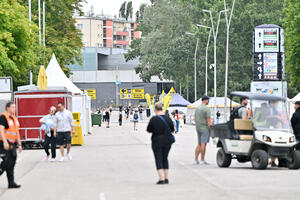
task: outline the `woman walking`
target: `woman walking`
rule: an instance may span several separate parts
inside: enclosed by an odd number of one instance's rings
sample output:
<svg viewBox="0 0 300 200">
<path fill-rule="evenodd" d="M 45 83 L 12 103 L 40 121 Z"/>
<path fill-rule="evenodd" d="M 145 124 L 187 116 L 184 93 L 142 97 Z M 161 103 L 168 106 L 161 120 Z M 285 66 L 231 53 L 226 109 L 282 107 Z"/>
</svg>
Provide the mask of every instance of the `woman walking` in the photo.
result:
<svg viewBox="0 0 300 200">
<path fill-rule="evenodd" d="M 133 115 L 133 120 L 132 118 L 134 125 L 134 131 L 137 131 L 137 124 L 139 121 L 139 119 L 138 110 L 136 110 Z"/>
<path fill-rule="evenodd" d="M 180 132 L 179 131 L 179 123 L 180 125 L 179 118 L 179 113 L 177 109 L 175 111 L 175 115 L 176 129 L 176 133 Z"/>
<path fill-rule="evenodd" d="M 155 116 L 151 118 L 147 128 L 147 132 L 152 133 L 151 141 L 152 139 L 152 149 L 154 154 L 156 166 L 159 178 L 159 180 L 156 184 L 167 184 L 169 183 L 168 176 L 169 166 L 168 159 L 168 155 L 172 145 L 175 141 L 174 136 L 171 134 L 174 132 L 174 128 L 171 118 L 166 115 L 165 114 L 162 107 L 162 103 L 161 105 L 160 103 L 155 105 L 155 110 L 156 116 Z"/>
<path fill-rule="evenodd" d="M 105 112 L 106 128 L 110 128 L 110 111 L 108 108 Z"/>
<path fill-rule="evenodd" d="M 39 121 L 45 128 L 45 134 L 44 149 L 46 153 L 46 156 L 44 160 L 48 160 L 50 159 L 49 146 L 50 144 L 51 146 L 51 161 L 55 161 L 56 155 L 56 133 L 54 129 L 56 107 L 52 106 L 49 111 L 49 114 L 40 119 L 40 121 Z"/>
</svg>

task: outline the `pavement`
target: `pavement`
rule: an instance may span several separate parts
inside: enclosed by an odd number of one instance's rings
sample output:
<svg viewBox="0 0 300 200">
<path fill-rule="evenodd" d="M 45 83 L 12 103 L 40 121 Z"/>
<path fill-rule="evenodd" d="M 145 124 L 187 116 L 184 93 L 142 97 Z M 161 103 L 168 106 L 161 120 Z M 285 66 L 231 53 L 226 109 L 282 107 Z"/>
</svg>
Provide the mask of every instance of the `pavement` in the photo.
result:
<svg viewBox="0 0 300 200">
<path fill-rule="evenodd" d="M 16 182 L 22 184 L 22 189 L 8 190 L 6 176 L 0 176 L 0 200 L 14 200 L 18 199 L 27 200 L 147 200 L 192 200 L 196 199 L 215 200 L 229 200 L 233 199 L 248 200 L 259 199 L 285 200 L 298 200 L 300 195 L 300 170 L 290 170 L 283 168 L 269 168 L 265 170 L 253 170 L 250 163 L 242 164 L 234 160 L 229 168 L 219 168 L 215 161 L 217 149 L 211 140 L 207 150 L 207 160 L 211 165 L 194 165 L 194 150 L 197 140 L 194 126 L 185 125 L 176 136 L 176 142 L 173 146 L 170 153 L 170 185 L 154 185 L 158 178 L 156 173 L 153 154 L 151 150 L 150 135 L 145 131 L 148 120 L 138 123 L 138 131 L 133 131 L 133 124 L 126 120 L 120 128 L 117 122 L 117 111 L 112 116 L 111 128 L 93 126 L 92 134 L 84 137 L 85 142 L 84 146 L 75 146 L 71 149 L 73 160 L 69 161 L 51 163 L 43 160 L 44 150 L 25 150 L 20 154 L 16 168 Z M 60 158 L 58 149 L 58 159 Z"/>
</svg>

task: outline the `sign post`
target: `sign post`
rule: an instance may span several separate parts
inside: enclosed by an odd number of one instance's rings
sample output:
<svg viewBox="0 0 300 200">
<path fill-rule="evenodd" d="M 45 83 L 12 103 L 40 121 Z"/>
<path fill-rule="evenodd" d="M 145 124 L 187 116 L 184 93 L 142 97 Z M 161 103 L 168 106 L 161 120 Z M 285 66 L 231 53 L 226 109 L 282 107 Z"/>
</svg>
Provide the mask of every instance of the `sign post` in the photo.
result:
<svg viewBox="0 0 300 200">
<path fill-rule="evenodd" d="M 272 88 L 277 87 L 279 92 L 273 92 L 277 94 L 277 95 L 286 96 L 286 85 L 284 79 L 284 40 L 283 29 L 279 26 L 271 24 L 263 24 L 255 27 L 253 37 L 253 59 L 254 63 L 253 68 L 253 81 L 251 84 L 252 91 L 256 91 L 268 93 L 273 89 L 257 89 L 257 85 L 260 85 L 259 88 L 261 88 L 261 85 L 268 85 L 268 87 Z M 257 82 L 264 82 L 268 84 L 258 84 Z"/>
</svg>

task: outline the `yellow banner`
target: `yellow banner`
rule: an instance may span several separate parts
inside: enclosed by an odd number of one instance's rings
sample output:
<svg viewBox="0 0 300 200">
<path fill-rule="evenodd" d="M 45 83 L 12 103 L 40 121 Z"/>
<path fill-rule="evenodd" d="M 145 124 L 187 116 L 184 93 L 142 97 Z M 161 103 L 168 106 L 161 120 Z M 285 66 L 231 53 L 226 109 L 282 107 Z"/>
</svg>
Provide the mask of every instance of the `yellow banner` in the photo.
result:
<svg viewBox="0 0 300 200">
<path fill-rule="evenodd" d="M 134 94 L 144 94 L 144 89 L 131 89 L 131 93 Z"/>
<path fill-rule="evenodd" d="M 134 99 L 144 99 L 144 94 L 131 94 L 131 98 Z"/>
<path fill-rule="evenodd" d="M 120 94 L 127 94 L 128 92 L 128 90 L 126 89 L 120 89 Z"/>
</svg>

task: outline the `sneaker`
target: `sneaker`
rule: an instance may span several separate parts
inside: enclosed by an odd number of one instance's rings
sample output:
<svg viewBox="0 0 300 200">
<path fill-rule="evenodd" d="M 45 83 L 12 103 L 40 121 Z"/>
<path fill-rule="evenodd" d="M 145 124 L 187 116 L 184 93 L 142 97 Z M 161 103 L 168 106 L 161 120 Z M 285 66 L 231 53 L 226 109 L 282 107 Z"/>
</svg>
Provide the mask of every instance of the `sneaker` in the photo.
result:
<svg viewBox="0 0 300 200">
<path fill-rule="evenodd" d="M 161 180 L 156 183 L 158 185 L 165 184 L 165 180 Z"/>
<path fill-rule="evenodd" d="M 50 159 L 50 156 L 44 156 L 46 157 L 42 160 L 47 161 Z"/>
<path fill-rule="evenodd" d="M 200 161 L 200 164 L 203 165 L 209 165 L 209 163 L 205 161 Z"/>
<path fill-rule="evenodd" d="M 55 162 L 57 160 L 55 158 L 51 158 L 50 161 L 51 162 Z"/>
<path fill-rule="evenodd" d="M 164 182 L 165 184 L 169 184 L 169 180 L 167 179 L 165 179 Z"/>
<path fill-rule="evenodd" d="M 58 161 L 63 162 L 64 161 L 64 157 L 63 157 Z"/>
<path fill-rule="evenodd" d="M 67 158 L 70 160 L 72 160 L 72 158 L 71 154 L 67 154 Z"/>
<path fill-rule="evenodd" d="M 195 165 L 199 165 L 200 164 L 199 160 L 195 160 Z"/>
</svg>

